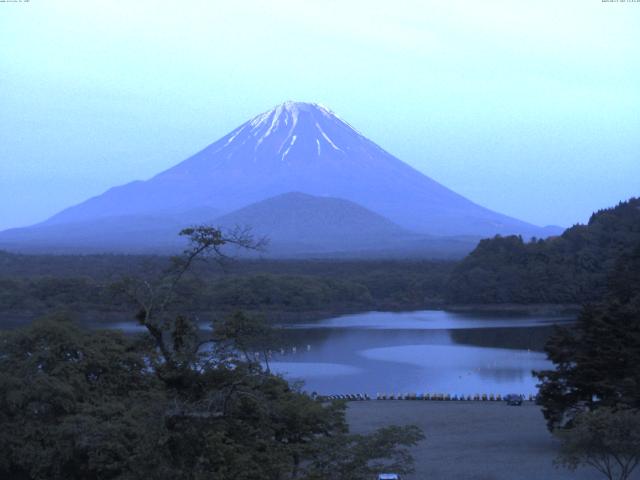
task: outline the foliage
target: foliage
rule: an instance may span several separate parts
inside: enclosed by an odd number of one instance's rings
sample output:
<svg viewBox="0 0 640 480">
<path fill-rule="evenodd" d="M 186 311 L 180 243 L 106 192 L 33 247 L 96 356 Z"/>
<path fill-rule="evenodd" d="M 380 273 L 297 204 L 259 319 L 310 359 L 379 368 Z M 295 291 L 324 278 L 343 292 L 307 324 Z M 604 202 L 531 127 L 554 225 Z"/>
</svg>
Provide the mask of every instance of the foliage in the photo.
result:
<svg viewBox="0 0 640 480">
<path fill-rule="evenodd" d="M 639 411 L 623 410 L 614 410 L 607 408 L 601 408 L 595 411 L 582 413 L 576 417 L 574 424 L 571 429 L 557 431 L 557 435 L 561 441 L 560 452 L 557 459 L 557 463 L 572 470 L 582 465 L 594 467 L 610 480 L 627 480 L 640 462 L 640 415 Z"/>
<path fill-rule="evenodd" d="M 241 353 L 245 361 L 249 363 L 257 363 L 264 361 L 268 372 L 270 351 L 274 350 L 280 345 L 278 332 L 259 317 L 251 316 L 239 311 L 227 317 L 223 322 L 214 323 L 213 341 L 220 353 L 225 354 Z"/>
<path fill-rule="evenodd" d="M 338 313 L 367 310 L 414 309 L 442 303 L 446 278 L 454 263 L 449 262 L 407 261 L 258 261 L 241 260 L 225 263 L 225 271 L 210 268 L 199 262 L 192 264 L 177 286 L 171 307 L 175 314 L 191 312 L 216 312 L 231 313 L 237 310 L 260 312 L 268 320 L 285 321 L 289 318 L 300 318 L 300 313 L 320 317 Z M 72 310 L 78 318 L 112 317 L 129 318 L 129 297 L 122 294 L 122 278 L 143 279 L 156 285 L 158 278 L 166 278 L 167 257 L 115 256 L 37 256 L 4 254 L 0 254 L 0 306 L 5 318 L 26 317 L 33 318 L 56 309 Z"/>
<path fill-rule="evenodd" d="M 1 338 L 0 411 L 0 477 L 19 479 L 205 479 L 318 479 L 331 478 L 360 479 L 376 465 L 387 462 L 403 472 L 411 471 L 412 461 L 407 449 L 423 437 L 412 427 L 381 430 L 369 436 L 349 435 L 342 403 L 323 404 L 291 388 L 284 380 L 243 363 L 209 355 L 202 357 L 198 369 L 183 369 L 179 378 L 159 374 L 146 366 L 146 357 L 151 354 L 141 343 L 135 344 L 116 332 L 91 332 L 79 329 L 67 321 L 35 322 L 31 327 L 3 333 Z"/>
<path fill-rule="evenodd" d="M 414 446 L 425 437 L 416 426 L 390 426 L 379 430 L 371 435 L 344 435 L 339 438 L 337 448 L 336 439 L 325 438 L 315 444 L 311 450 L 311 460 L 307 467 L 306 478 L 315 480 L 335 478 L 354 480 L 367 480 L 375 477 L 378 473 L 391 471 L 401 474 L 411 473 L 412 459 L 406 447 Z"/>
<path fill-rule="evenodd" d="M 550 429 L 570 424 L 575 415 L 585 410 L 591 410 L 601 407 L 628 407 L 640 409 L 640 245 L 634 251 L 621 257 L 609 280 L 609 291 L 603 302 L 585 307 L 579 317 L 576 327 L 560 329 L 550 339 L 546 347 L 547 354 L 556 366 L 554 370 L 536 372 L 541 382 L 539 400 Z"/>
<path fill-rule="evenodd" d="M 115 332 L 88 332 L 62 320 L 38 322 L 24 329 L 0 333 L 0 477 L 22 479 L 189 479 L 250 480 L 260 478 L 275 480 L 342 478 L 346 480 L 366 478 L 378 466 L 388 465 L 402 472 L 411 472 L 412 460 L 408 449 L 423 437 L 416 427 L 392 427 L 367 435 L 348 434 L 344 402 L 322 403 L 291 387 L 285 380 L 262 369 L 260 364 L 245 353 L 273 335 L 271 329 L 258 319 L 238 313 L 216 326 L 213 338 L 203 338 L 190 315 L 176 313 L 170 306 L 179 305 L 180 286 L 197 259 L 210 252 L 218 260 L 223 253 L 217 249 L 229 241 L 216 230 L 202 228 L 184 231 L 193 242 L 190 248 L 157 278 L 132 278 L 123 284 L 148 335 L 134 341 Z M 256 246 L 246 236 L 237 245 Z"/>
<path fill-rule="evenodd" d="M 372 304 L 373 300 L 367 288 L 363 285 L 352 282 L 330 279 L 284 275 L 277 276 L 266 274 L 259 274 L 246 277 L 235 276 L 217 284 L 209 293 L 209 298 L 219 305 L 232 305 L 239 308 L 252 309 L 265 309 L 282 308 L 295 311 L 320 309 L 324 308 L 329 304 L 343 305 L 358 304 Z"/>
<path fill-rule="evenodd" d="M 22 479 L 79 478 L 134 478 L 136 473 L 159 461 L 157 447 L 163 440 L 166 433 L 161 422 L 161 407 L 157 379 L 147 373 L 143 356 L 119 333 L 111 331 L 89 332 L 80 330 L 62 319 L 47 319 L 24 329 L 3 333 L 0 340 L 0 477 Z M 131 477 L 118 475 L 127 471 Z"/>
<path fill-rule="evenodd" d="M 533 239 L 527 243 L 520 237 L 512 236 L 482 240 L 474 251 L 455 268 L 447 284 L 447 301 L 451 303 L 484 304 L 515 303 L 525 304 L 538 303 L 553 303 L 580 304 L 601 299 L 606 290 L 607 276 L 619 256 L 627 253 L 640 242 L 640 199 L 634 198 L 613 208 L 599 211 L 592 215 L 587 225 L 577 225 L 568 229 L 560 236 L 542 240 Z"/>
</svg>

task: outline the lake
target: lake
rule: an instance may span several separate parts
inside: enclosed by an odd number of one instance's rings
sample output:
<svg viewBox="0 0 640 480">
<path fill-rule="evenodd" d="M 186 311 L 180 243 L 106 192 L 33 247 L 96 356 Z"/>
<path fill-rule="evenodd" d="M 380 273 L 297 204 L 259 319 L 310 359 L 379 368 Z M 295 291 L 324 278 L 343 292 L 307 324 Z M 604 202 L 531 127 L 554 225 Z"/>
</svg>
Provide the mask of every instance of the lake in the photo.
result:
<svg viewBox="0 0 640 480">
<path fill-rule="evenodd" d="M 272 356 L 270 368 L 291 380 L 304 380 L 304 390 L 326 395 L 353 393 L 441 393 L 472 395 L 478 393 L 506 394 L 510 393 L 535 394 L 537 380 L 531 376 L 531 371 L 550 368 L 551 364 L 541 349 L 554 324 L 568 324 L 576 319 L 571 316 L 454 313 L 434 310 L 410 312 L 372 312 L 336 317 L 313 323 L 287 325 L 282 336 L 282 349 Z"/>
<path fill-rule="evenodd" d="M 370 312 L 340 316 L 314 322 L 284 325 L 281 336 L 281 351 L 276 351 L 270 361 L 270 368 L 291 380 L 304 382 L 304 390 L 325 395 L 355 393 L 366 393 L 373 396 L 379 393 L 440 393 L 458 395 L 521 393 L 527 395 L 537 393 L 536 382 L 530 371 L 550 368 L 551 364 L 541 349 L 556 324 L 568 324 L 576 320 L 574 315 L 543 315 L 502 313 L 456 313 L 439 310 L 407 312 Z M 130 321 L 109 322 L 110 327 L 133 333 L 146 331 L 143 327 Z M 200 326 L 204 330 L 211 329 L 204 321 Z"/>
</svg>

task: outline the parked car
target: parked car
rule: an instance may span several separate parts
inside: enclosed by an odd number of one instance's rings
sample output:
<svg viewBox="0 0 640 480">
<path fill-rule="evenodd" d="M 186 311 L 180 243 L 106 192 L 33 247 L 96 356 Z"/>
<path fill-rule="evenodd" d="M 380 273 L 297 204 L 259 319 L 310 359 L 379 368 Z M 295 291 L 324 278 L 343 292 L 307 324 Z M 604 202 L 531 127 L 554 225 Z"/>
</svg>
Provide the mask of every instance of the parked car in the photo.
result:
<svg viewBox="0 0 640 480">
<path fill-rule="evenodd" d="M 378 480 L 400 480 L 400 476 L 398 474 L 392 473 L 383 473 L 378 475 Z"/>
<path fill-rule="evenodd" d="M 523 402 L 523 396 L 519 394 L 509 394 L 504 397 L 504 398 L 507 404 L 508 405 L 517 406 L 521 406 Z"/>
</svg>

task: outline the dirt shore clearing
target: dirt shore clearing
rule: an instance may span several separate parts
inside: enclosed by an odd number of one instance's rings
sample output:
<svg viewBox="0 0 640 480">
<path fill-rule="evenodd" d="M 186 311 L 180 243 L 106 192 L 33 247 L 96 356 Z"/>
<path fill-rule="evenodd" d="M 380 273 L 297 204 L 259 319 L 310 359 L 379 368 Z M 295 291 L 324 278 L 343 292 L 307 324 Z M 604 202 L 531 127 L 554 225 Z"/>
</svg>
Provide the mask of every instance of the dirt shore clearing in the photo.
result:
<svg viewBox="0 0 640 480">
<path fill-rule="evenodd" d="M 415 424 L 421 428 L 427 438 L 414 449 L 415 473 L 405 478 L 427 480 L 544 480 L 548 479 L 603 480 L 601 474 L 591 469 L 581 469 L 574 472 L 554 467 L 553 462 L 557 449 L 557 442 L 548 432 L 539 407 L 527 402 L 521 407 L 508 406 L 503 402 L 459 402 L 403 401 L 373 401 L 351 402 L 348 407 L 347 418 L 353 432 L 364 433 L 383 426 L 394 424 Z"/>
</svg>

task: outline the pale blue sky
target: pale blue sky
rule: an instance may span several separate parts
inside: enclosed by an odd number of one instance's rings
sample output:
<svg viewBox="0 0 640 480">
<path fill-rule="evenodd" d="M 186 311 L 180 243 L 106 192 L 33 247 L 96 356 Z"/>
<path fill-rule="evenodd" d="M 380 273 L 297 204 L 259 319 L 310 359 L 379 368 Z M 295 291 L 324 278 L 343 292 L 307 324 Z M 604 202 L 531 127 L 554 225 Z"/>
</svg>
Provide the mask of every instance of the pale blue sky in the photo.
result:
<svg viewBox="0 0 640 480">
<path fill-rule="evenodd" d="M 586 221 L 592 211 L 640 193 L 640 3 L 603 3 L 599 0 L 462 1 L 258 0 L 239 1 L 94 1 L 32 0 L 28 3 L 0 3 L 0 229 L 30 224 L 118 184 L 149 177 L 189 156 L 256 114 L 288 99 L 323 103 L 391 153 L 440 182 L 486 207 L 536 223 L 568 225 Z"/>
</svg>

